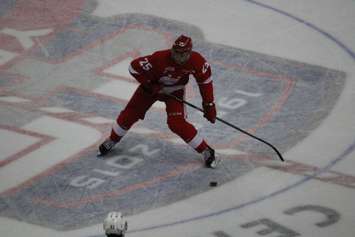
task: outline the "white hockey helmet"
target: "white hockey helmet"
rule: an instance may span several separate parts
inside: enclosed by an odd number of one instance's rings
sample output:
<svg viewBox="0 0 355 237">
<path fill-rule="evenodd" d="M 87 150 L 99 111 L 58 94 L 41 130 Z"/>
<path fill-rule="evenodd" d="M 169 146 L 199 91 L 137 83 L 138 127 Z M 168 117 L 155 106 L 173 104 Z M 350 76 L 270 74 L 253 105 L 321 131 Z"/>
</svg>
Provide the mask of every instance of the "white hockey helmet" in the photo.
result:
<svg viewBox="0 0 355 237">
<path fill-rule="evenodd" d="M 125 232 L 127 231 L 128 227 L 127 221 L 124 220 L 121 213 L 119 212 L 110 212 L 105 219 L 103 224 L 103 228 L 105 232 L 106 235 L 113 235 L 124 236 Z"/>
</svg>

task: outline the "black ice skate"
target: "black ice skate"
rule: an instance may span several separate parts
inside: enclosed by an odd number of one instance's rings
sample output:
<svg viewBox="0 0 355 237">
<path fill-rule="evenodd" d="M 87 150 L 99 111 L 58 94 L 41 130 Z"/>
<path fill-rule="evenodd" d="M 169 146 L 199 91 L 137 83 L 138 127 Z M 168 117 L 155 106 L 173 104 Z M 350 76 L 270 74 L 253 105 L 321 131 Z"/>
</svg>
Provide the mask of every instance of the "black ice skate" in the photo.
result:
<svg viewBox="0 0 355 237">
<path fill-rule="evenodd" d="M 105 140 L 99 147 L 98 156 L 104 156 L 111 151 L 114 146 L 115 146 L 117 142 L 113 141 L 109 138 Z"/>
<path fill-rule="evenodd" d="M 208 147 L 207 149 L 203 151 L 203 153 L 205 164 L 206 167 L 214 169 L 215 168 L 216 168 L 219 162 L 219 160 L 215 158 L 215 152 L 212 148 Z"/>
</svg>

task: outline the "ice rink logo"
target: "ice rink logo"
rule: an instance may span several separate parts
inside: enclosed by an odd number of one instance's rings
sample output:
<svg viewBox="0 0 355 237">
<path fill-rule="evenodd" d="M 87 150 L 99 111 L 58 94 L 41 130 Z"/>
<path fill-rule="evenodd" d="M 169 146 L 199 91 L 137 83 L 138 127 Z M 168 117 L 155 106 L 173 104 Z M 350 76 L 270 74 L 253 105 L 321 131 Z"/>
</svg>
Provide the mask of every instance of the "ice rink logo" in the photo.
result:
<svg viewBox="0 0 355 237">
<path fill-rule="evenodd" d="M 168 129 L 163 105 L 158 103 L 148 112 L 144 121 L 138 123 L 105 160 L 96 159 L 96 147 L 109 132 L 111 122 L 124 107 L 137 85 L 128 72 L 128 65 L 133 58 L 170 47 L 175 36 L 181 33 L 189 34 L 194 40 L 194 49 L 206 56 L 213 73 L 218 116 L 270 141 L 284 153 L 314 130 L 330 112 L 343 88 L 345 76 L 342 72 L 216 44 L 204 40 L 202 32 L 196 27 L 175 21 L 139 14 L 127 14 L 109 18 L 100 18 L 89 13 L 96 7 L 94 1 L 65 1 L 66 9 L 77 9 L 64 16 L 59 15 L 53 23 L 46 18 L 15 18 L 22 5 L 6 4 L 7 14 L 1 10 L 2 21 L 7 24 L 0 34 L 1 91 L 0 106 L 1 134 L 21 138 L 26 141 L 15 152 L 8 148 L 8 153 L 0 162 L 5 172 L 12 172 L 9 165 L 34 160 L 37 168 L 29 168 L 16 179 L 1 182 L 0 215 L 16 219 L 19 212 L 24 221 L 60 230 L 74 229 L 100 222 L 102 218 L 108 211 L 119 210 L 129 215 L 166 205 L 208 190 L 209 180 L 218 179 L 222 184 L 236 178 L 263 164 L 266 159 L 277 159 L 269 148 L 236 132 L 222 124 L 210 125 L 199 112 L 188 109 L 189 120 L 196 125 L 225 161 L 220 169 L 212 171 L 203 167 L 202 158 Z M 187 89 L 187 99 L 197 105 L 201 104 L 198 88 L 192 79 Z M 30 1 L 33 5 L 44 6 L 37 1 Z M 9 113 L 8 107 L 17 108 Z M 55 4 L 50 9 L 61 7 Z"/>
</svg>

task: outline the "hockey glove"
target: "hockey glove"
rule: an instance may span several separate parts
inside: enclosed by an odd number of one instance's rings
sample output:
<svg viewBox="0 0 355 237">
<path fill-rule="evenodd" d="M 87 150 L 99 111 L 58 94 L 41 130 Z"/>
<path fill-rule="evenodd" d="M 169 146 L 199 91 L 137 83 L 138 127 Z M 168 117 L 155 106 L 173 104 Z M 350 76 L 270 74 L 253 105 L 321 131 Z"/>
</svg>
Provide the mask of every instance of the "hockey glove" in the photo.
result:
<svg viewBox="0 0 355 237">
<path fill-rule="evenodd" d="M 211 103 L 207 103 L 203 102 L 202 106 L 203 106 L 204 113 L 204 117 L 209 121 L 212 123 L 215 123 L 216 119 L 216 108 L 214 103 L 213 102 Z"/>
<path fill-rule="evenodd" d="M 155 97 L 155 95 L 156 97 L 161 90 L 162 88 L 162 85 L 157 84 L 146 83 L 144 83 L 146 84 L 142 84 L 142 87 L 145 92 L 151 96 Z"/>
</svg>

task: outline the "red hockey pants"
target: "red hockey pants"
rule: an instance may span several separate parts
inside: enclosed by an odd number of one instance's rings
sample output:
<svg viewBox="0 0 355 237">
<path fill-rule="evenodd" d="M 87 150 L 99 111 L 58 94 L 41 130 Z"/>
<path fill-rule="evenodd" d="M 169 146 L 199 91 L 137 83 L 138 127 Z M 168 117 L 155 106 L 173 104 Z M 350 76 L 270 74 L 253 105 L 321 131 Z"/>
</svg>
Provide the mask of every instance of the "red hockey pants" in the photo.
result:
<svg viewBox="0 0 355 237">
<path fill-rule="evenodd" d="M 195 127 L 185 119 L 186 115 L 185 109 L 183 104 L 173 99 L 163 95 L 156 96 L 154 97 L 148 94 L 139 86 L 124 109 L 119 115 L 113 125 L 111 136 L 111 140 L 119 141 L 131 127 L 135 123 L 140 119 L 144 119 L 146 113 L 149 109 L 157 100 L 162 101 L 166 104 L 167 122 L 169 128 L 193 148 L 200 153 L 206 149 L 208 145 L 200 135 Z M 173 93 L 176 97 L 183 98 L 184 96 L 184 88 Z"/>
</svg>

